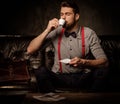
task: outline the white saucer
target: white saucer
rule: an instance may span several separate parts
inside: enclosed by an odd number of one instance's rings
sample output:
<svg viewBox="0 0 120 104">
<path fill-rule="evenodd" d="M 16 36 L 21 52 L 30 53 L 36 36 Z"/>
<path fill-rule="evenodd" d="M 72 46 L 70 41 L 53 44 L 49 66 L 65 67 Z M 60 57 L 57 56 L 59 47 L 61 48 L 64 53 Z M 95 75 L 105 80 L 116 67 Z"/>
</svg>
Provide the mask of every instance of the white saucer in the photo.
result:
<svg viewBox="0 0 120 104">
<path fill-rule="evenodd" d="M 64 59 L 60 60 L 60 62 L 67 64 L 72 60 L 70 59 Z"/>
</svg>

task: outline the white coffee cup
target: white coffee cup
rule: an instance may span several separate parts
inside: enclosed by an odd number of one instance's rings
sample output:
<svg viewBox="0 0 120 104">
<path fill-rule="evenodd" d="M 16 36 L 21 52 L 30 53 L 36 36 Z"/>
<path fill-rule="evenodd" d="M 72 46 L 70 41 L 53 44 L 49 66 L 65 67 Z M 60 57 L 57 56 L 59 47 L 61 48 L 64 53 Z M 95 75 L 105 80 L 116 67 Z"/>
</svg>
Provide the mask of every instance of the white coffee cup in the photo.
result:
<svg viewBox="0 0 120 104">
<path fill-rule="evenodd" d="M 61 18 L 60 20 L 59 18 L 59 25 L 62 26 L 65 24 L 65 20 Z"/>
</svg>

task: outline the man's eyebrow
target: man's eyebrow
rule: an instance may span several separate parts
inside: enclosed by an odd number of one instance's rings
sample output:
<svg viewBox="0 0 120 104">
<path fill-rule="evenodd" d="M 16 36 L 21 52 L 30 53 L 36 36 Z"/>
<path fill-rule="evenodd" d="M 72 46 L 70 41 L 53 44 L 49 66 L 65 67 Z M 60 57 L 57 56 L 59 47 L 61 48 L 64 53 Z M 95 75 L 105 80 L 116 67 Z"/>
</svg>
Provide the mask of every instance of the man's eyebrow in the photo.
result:
<svg viewBox="0 0 120 104">
<path fill-rule="evenodd" d="M 65 12 L 65 13 L 61 12 L 61 14 L 67 14 L 67 13 L 72 14 L 72 12 Z"/>
</svg>

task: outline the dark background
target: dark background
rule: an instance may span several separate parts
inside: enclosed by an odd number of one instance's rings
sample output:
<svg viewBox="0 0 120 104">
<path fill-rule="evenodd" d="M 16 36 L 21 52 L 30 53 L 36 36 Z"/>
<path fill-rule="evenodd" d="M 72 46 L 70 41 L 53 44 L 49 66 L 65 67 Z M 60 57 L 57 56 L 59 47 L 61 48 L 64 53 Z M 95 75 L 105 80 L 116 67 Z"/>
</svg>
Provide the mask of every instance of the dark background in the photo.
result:
<svg viewBox="0 0 120 104">
<path fill-rule="evenodd" d="M 0 34 L 3 35 L 37 35 L 41 33 L 45 28 L 47 24 L 49 19 L 51 19 L 55 17 L 59 18 L 59 8 L 60 2 L 63 0 L 17 0 L 13 1 L 9 0 L 10 1 L 3 0 L 5 1 L 0 1 Z M 116 0 L 73 0 L 76 1 L 79 6 L 80 10 L 80 24 L 86 26 L 87 26 L 95 30 L 98 35 L 120 35 L 120 30 L 119 32 L 120 26 L 120 3 Z"/>
</svg>

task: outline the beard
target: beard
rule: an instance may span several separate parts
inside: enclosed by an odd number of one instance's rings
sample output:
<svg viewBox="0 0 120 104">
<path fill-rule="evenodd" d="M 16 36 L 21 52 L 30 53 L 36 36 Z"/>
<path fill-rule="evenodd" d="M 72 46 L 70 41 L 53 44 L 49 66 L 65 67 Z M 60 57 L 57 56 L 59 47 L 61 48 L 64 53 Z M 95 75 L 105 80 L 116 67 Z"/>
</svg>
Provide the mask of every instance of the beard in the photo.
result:
<svg viewBox="0 0 120 104">
<path fill-rule="evenodd" d="M 75 21 L 71 24 L 69 24 L 65 23 L 64 28 L 67 30 L 72 30 L 70 29 L 74 28 L 75 24 L 76 26 L 76 21 L 74 20 Z"/>
</svg>

